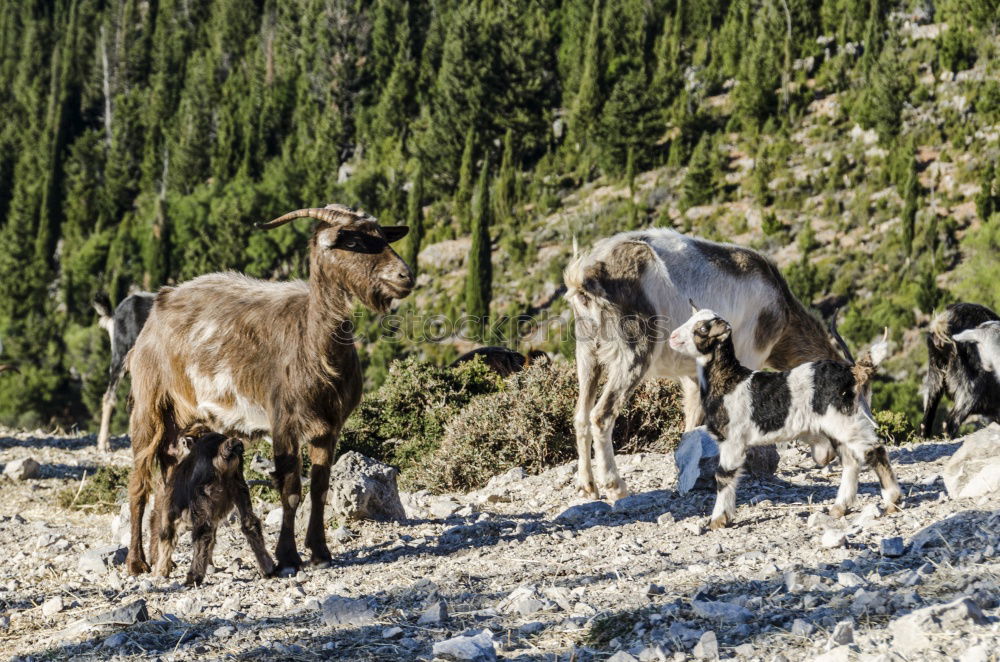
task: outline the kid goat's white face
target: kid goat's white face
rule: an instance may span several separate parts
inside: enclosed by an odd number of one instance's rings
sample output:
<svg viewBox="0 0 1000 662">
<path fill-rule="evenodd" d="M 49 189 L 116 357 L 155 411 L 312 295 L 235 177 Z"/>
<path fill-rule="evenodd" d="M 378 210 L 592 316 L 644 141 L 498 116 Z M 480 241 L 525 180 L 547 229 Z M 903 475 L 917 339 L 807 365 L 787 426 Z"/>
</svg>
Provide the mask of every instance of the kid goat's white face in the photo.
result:
<svg viewBox="0 0 1000 662">
<path fill-rule="evenodd" d="M 696 346 L 694 330 L 700 323 L 716 319 L 721 319 L 717 314 L 708 309 L 693 311 L 692 316 L 683 324 L 674 330 L 669 337 L 669 346 L 680 354 L 696 359 L 705 355 Z"/>
</svg>

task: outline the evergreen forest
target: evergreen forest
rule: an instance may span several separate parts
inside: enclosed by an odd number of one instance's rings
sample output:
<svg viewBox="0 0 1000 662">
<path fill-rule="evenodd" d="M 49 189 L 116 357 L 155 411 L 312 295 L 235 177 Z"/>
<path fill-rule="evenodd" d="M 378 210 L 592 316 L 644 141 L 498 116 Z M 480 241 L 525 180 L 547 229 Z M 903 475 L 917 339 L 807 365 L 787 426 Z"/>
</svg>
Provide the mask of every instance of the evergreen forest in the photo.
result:
<svg viewBox="0 0 1000 662">
<path fill-rule="evenodd" d="M 475 340 L 572 355 L 572 338 L 548 331 L 567 319 L 560 274 L 574 251 L 618 230 L 657 226 L 752 246 L 773 256 L 803 302 L 843 304 L 840 329 L 857 349 L 890 327 L 894 354 L 875 389 L 875 406 L 899 412 L 901 430 L 916 422 L 925 352 L 920 329 L 947 303 L 965 299 L 1000 309 L 1000 48 L 997 0 L 21 0 L 0 3 L 0 360 L 16 368 L 0 374 L 0 425 L 94 429 L 111 350 L 91 303 L 103 293 L 112 301 L 217 270 L 235 270 L 268 280 L 306 277 L 308 222 L 259 233 L 252 226 L 288 211 L 335 202 L 359 205 L 387 225 L 408 224 L 412 232 L 397 248 L 419 274 L 416 292 L 398 306 L 401 314 L 456 320 L 467 313 L 502 320 L 540 319 L 532 336 L 477 329 Z M 432 341 L 407 333 L 384 334 L 384 321 L 360 312 L 358 334 L 369 388 L 382 384 L 392 360 L 407 356 L 441 364 L 474 345 L 447 337 Z M 114 427 L 124 433 L 127 413 L 120 411 Z"/>
</svg>

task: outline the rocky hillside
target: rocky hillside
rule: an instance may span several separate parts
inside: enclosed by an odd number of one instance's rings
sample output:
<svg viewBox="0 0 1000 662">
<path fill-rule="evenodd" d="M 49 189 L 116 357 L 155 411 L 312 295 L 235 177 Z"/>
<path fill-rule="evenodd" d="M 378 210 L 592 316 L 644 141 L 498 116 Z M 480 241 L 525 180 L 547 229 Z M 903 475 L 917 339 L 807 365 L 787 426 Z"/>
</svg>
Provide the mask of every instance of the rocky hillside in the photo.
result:
<svg viewBox="0 0 1000 662">
<path fill-rule="evenodd" d="M 186 537 L 177 548 L 179 568 L 170 579 L 126 576 L 121 565 L 123 522 L 117 506 L 68 509 L 55 505 L 65 490 L 72 496 L 100 464 L 127 465 L 130 451 L 119 442 L 110 458 L 95 454 L 93 436 L 62 437 L 5 431 L 0 440 L 0 461 L 7 470 L 0 502 L 0 550 L 4 571 L 0 584 L 0 654 L 18 660 L 66 659 L 535 660 L 636 662 L 696 659 L 870 661 L 954 660 L 990 662 L 1000 647 L 1000 513 L 1000 493 L 974 484 L 961 494 L 941 479 L 962 441 L 917 443 L 890 453 L 906 497 L 902 513 L 883 515 L 873 476 L 864 473 L 857 511 L 836 522 L 823 513 L 835 495 L 839 471 L 820 470 L 797 448 L 783 449 L 777 479 L 746 479 L 740 489 L 735 527 L 707 533 L 702 526 L 715 495 L 705 492 L 677 495 L 672 457 L 654 454 L 624 456 L 619 464 L 634 495 L 613 504 L 575 500 L 570 463 L 531 477 L 516 468 L 470 494 L 403 494 L 408 520 L 392 523 L 328 522 L 335 565 L 276 579 L 259 579 L 236 525 L 220 528 L 214 569 L 203 586 L 190 589 L 179 584 L 191 550 Z M 268 503 L 256 503 L 270 545 L 278 533 Z M 1000 447 L 1000 427 L 977 433 L 981 449 L 994 450 Z M 973 458 L 965 466 L 968 478 L 986 465 Z"/>
</svg>

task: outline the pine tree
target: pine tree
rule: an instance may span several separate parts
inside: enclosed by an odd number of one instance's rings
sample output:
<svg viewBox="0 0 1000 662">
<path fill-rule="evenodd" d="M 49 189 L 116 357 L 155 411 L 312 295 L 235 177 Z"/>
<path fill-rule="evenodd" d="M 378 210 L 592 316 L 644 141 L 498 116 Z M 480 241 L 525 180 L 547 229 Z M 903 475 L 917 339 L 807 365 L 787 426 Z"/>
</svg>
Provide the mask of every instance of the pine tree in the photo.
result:
<svg viewBox="0 0 1000 662">
<path fill-rule="evenodd" d="M 491 241 L 490 237 L 491 211 L 489 196 L 489 161 L 485 158 L 480 173 L 473 202 L 472 219 L 472 241 L 467 261 L 468 268 L 465 293 L 466 313 L 472 319 L 473 331 L 481 339 L 489 314 L 492 286 Z"/>
<path fill-rule="evenodd" d="M 407 198 L 407 224 L 409 228 L 403 259 L 411 268 L 415 277 L 418 272 L 418 256 L 424 235 L 423 218 L 424 178 L 422 164 L 418 161 L 414 169 L 412 187 Z"/>
<path fill-rule="evenodd" d="M 883 34 L 885 27 L 885 10 L 882 0 L 870 0 L 869 16 L 867 21 L 864 42 L 864 51 L 861 66 L 863 75 L 868 76 L 876 64 L 883 49 Z"/>
<path fill-rule="evenodd" d="M 712 140 L 710 134 L 704 134 L 699 141 L 692 156 L 682 184 L 682 194 L 680 202 L 681 211 L 685 211 L 691 207 L 711 203 L 716 193 L 715 179 L 712 169 Z"/>
<path fill-rule="evenodd" d="M 902 213 L 902 223 L 904 251 L 907 256 L 912 255 L 917 211 L 917 203 L 919 184 L 915 159 L 911 159 L 911 163 L 904 188 L 904 205 Z"/>
<path fill-rule="evenodd" d="M 996 162 L 990 162 L 982 171 L 980 177 L 980 190 L 975 197 L 977 213 L 981 220 L 989 219 L 993 214 L 1000 211 L 1000 182 L 997 181 L 996 170 Z"/>
<path fill-rule="evenodd" d="M 600 20 L 602 11 L 601 0 L 593 0 L 592 11 L 583 54 L 584 60 L 579 87 L 570 113 L 570 128 L 573 139 L 582 142 L 587 139 L 591 127 L 597 118 L 599 107 L 600 83 Z"/>
<path fill-rule="evenodd" d="M 470 217 L 470 207 L 472 195 L 475 139 L 474 129 L 470 127 L 466 133 L 460 168 L 459 175 L 458 188 L 455 197 L 456 212 L 463 232 L 467 231 L 471 228 Z"/>
<path fill-rule="evenodd" d="M 626 164 L 625 179 L 628 189 L 630 198 L 635 196 L 636 163 L 635 146 L 630 146 L 627 151 Z"/>
<path fill-rule="evenodd" d="M 903 107 L 912 83 L 912 76 L 900 61 L 898 43 L 894 37 L 886 42 L 877 62 L 871 69 L 864 91 L 856 108 L 859 120 L 864 125 L 876 129 L 882 139 L 888 140 L 897 137 L 901 128 Z"/>
<path fill-rule="evenodd" d="M 514 208 L 517 201 L 516 196 L 517 175 L 515 165 L 515 157 L 512 131 L 508 128 L 503 143 L 503 150 L 499 172 L 497 177 L 495 206 L 496 212 L 496 217 L 499 222 L 504 222 L 514 217 Z"/>
</svg>

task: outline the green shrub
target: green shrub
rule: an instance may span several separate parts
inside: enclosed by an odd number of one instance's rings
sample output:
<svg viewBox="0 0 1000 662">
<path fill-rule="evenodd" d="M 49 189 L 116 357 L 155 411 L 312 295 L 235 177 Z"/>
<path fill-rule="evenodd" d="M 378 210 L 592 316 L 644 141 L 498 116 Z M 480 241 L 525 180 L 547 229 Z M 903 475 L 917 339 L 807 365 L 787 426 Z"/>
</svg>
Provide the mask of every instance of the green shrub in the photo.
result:
<svg viewBox="0 0 1000 662">
<path fill-rule="evenodd" d="M 100 512 L 111 512 L 117 509 L 120 502 L 125 498 L 131 470 L 129 466 L 101 466 L 92 474 L 84 477 L 82 489 L 77 483 L 60 491 L 57 496 L 57 501 L 62 508 L 86 509 L 93 509 Z"/>
<path fill-rule="evenodd" d="M 569 461 L 577 457 L 573 419 L 578 390 L 575 369 L 572 363 L 558 363 L 551 366 L 534 366 L 509 378 L 503 390 L 475 398 L 447 425 L 439 446 L 404 477 L 410 485 L 438 491 L 469 490 L 482 486 L 492 477 L 518 465 L 531 473 L 537 473 L 549 466 Z M 682 428 L 682 414 L 679 390 L 673 381 L 648 382 L 637 390 L 619 418 L 614 431 L 615 448 L 620 452 L 668 451 L 675 443 Z"/>
<path fill-rule="evenodd" d="M 874 417 L 878 427 L 877 431 L 880 437 L 888 444 L 898 445 L 911 442 L 914 438 L 914 429 L 903 413 L 889 410 L 874 411 Z"/>
<path fill-rule="evenodd" d="M 1000 305 L 1000 263 L 995 259 L 1000 251 L 1000 213 L 995 213 L 977 228 L 968 232 L 961 242 L 961 249 L 966 258 L 956 271 L 958 278 L 955 292 L 961 299 L 976 302 L 996 310 Z"/>
<path fill-rule="evenodd" d="M 454 369 L 421 362 L 412 357 L 390 364 L 388 377 L 380 388 L 364 397 L 360 405 L 347 422 L 340 442 L 339 453 L 353 450 L 399 467 L 405 476 L 409 467 L 437 447 L 447 422 L 475 396 L 495 392 L 503 386 L 503 381 L 479 359 L 464 363 Z"/>
</svg>

